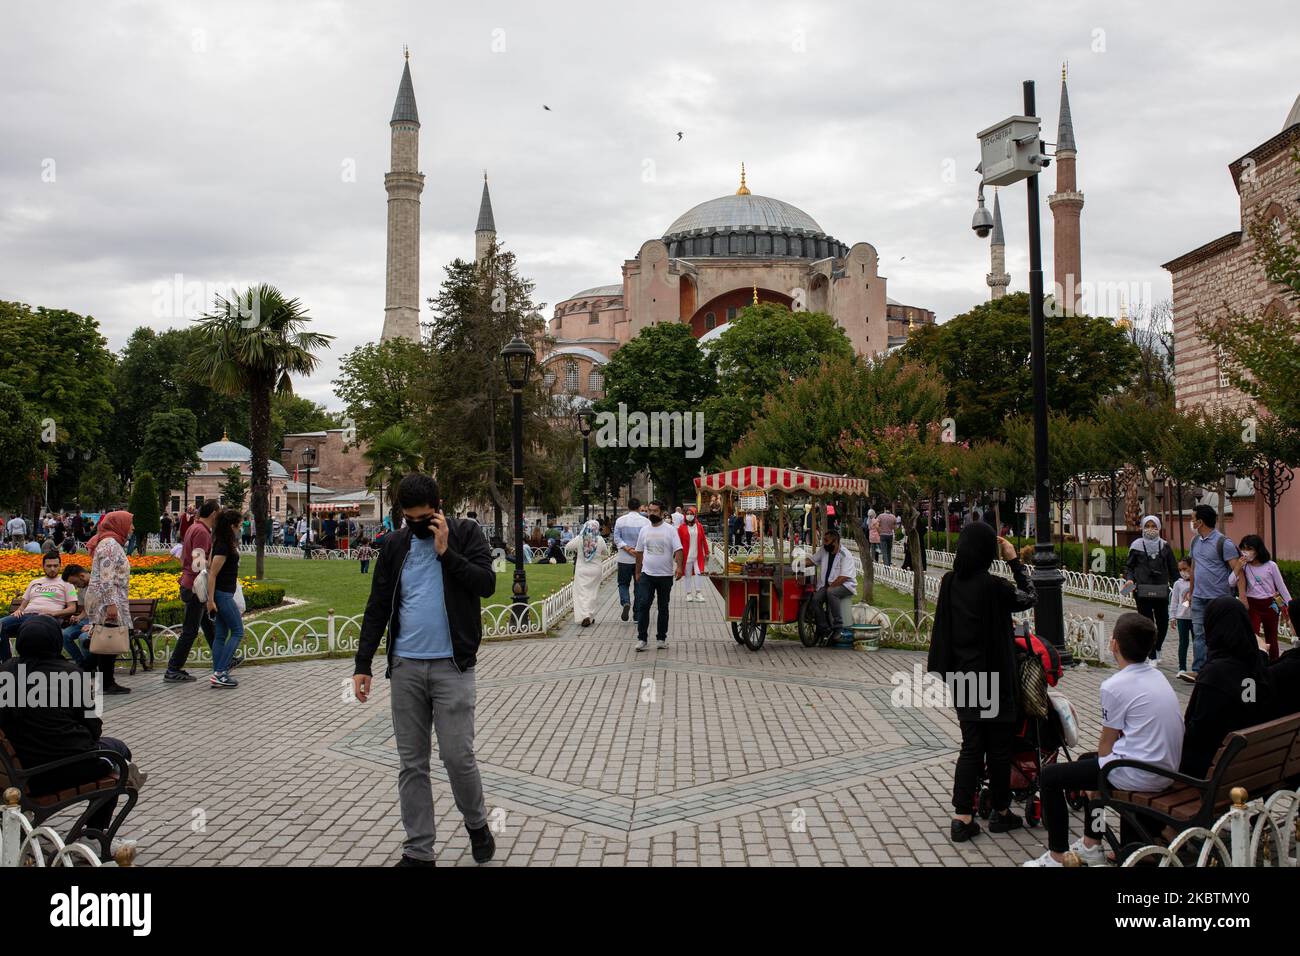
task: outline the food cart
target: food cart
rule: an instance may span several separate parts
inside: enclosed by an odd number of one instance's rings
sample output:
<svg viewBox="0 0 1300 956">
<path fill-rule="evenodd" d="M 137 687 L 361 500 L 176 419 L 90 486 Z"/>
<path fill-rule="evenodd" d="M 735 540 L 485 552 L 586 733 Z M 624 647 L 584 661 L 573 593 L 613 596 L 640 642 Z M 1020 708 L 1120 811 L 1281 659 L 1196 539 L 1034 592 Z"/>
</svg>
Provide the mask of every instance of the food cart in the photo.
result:
<svg viewBox="0 0 1300 956">
<path fill-rule="evenodd" d="M 801 542 L 802 551 L 788 547 L 792 537 L 791 508 L 818 500 L 868 496 L 868 480 L 795 469 L 752 466 L 696 477 L 695 482 L 699 494 L 721 494 L 723 539 L 721 548 L 722 572 L 709 574 L 710 581 L 723 597 L 726 619 L 731 623 L 733 639 L 756 652 L 764 645 L 768 624 L 796 624 L 804 647 L 814 647 L 822 639 L 816 632 L 811 598 L 814 591 L 812 566 L 805 556 L 818 546 L 825 529 L 825 509 L 818 509 L 807 540 Z M 729 529 L 730 516 L 737 504 L 758 514 L 758 553 L 733 561 Z M 766 527 L 772 531 L 772 548 L 769 554 Z"/>
</svg>

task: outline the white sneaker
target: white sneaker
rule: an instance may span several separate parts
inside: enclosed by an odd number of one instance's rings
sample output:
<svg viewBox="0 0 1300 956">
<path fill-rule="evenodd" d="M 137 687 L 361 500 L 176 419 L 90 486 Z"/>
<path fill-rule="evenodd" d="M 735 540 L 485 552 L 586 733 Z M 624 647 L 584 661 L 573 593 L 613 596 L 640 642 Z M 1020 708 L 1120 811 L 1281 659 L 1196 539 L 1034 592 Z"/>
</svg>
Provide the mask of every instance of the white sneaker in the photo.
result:
<svg viewBox="0 0 1300 956">
<path fill-rule="evenodd" d="M 1086 845 L 1082 836 L 1070 844 L 1070 851 L 1076 853 L 1081 863 L 1085 866 L 1109 866 L 1102 843 L 1092 846 Z"/>
<path fill-rule="evenodd" d="M 1176 674 L 1176 678 L 1185 682 L 1194 683 L 1196 678 L 1193 673 L 1185 670 L 1181 670 Z"/>
<path fill-rule="evenodd" d="M 667 648 L 667 640 L 656 641 L 657 645 L 657 649 L 662 650 Z"/>
<path fill-rule="evenodd" d="M 639 652 L 646 651 L 648 645 L 647 641 L 638 641 L 635 650 Z"/>
<path fill-rule="evenodd" d="M 1036 858 L 1022 863 L 1022 867 L 1053 867 L 1060 868 L 1064 865 L 1053 858 L 1050 850 Z"/>
</svg>

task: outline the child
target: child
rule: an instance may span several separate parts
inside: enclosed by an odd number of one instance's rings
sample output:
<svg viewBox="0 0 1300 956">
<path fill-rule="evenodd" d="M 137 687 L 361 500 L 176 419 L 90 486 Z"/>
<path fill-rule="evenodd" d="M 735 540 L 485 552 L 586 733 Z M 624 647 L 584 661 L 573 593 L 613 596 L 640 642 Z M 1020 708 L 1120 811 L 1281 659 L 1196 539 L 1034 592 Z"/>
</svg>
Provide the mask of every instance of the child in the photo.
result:
<svg viewBox="0 0 1300 956">
<path fill-rule="evenodd" d="M 367 574 L 369 565 L 375 554 L 375 550 L 371 546 L 368 540 L 363 540 L 360 544 L 357 552 L 362 574 Z"/>
<path fill-rule="evenodd" d="M 1187 669 L 1187 652 L 1192 636 L 1192 615 L 1189 596 L 1192 562 L 1190 558 L 1184 558 L 1178 562 L 1179 578 L 1173 584 L 1170 597 L 1168 616 L 1172 627 L 1176 626 L 1178 637 L 1178 656 L 1179 670 L 1176 677 L 1189 682 L 1191 676 Z"/>
</svg>

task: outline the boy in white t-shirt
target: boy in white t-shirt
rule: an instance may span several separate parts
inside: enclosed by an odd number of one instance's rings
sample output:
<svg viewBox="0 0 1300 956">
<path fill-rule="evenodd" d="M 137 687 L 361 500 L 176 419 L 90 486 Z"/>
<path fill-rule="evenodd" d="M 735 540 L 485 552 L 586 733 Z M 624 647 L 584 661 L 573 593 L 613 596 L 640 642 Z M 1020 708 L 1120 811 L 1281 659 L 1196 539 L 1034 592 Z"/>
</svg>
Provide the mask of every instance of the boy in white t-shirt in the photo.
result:
<svg viewBox="0 0 1300 956">
<path fill-rule="evenodd" d="M 648 643 L 648 627 L 651 601 L 658 600 L 656 629 L 658 649 L 666 648 L 669 613 L 669 599 L 673 582 L 683 576 L 683 551 L 680 536 L 670 522 L 664 523 L 663 502 L 656 500 L 650 503 L 648 511 L 649 525 L 640 529 L 635 548 L 637 584 L 636 618 L 637 626 L 637 652 L 646 650 Z"/>
<path fill-rule="evenodd" d="M 1084 809 L 1085 835 L 1069 845 L 1069 816 L 1065 798 L 1065 790 L 1085 790 L 1091 798 L 1099 786 L 1103 767 L 1118 759 L 1141 761 L 1171 772 L 1177 771 L 1182 751 L 1184 725 L 1176 694 L 1164 675 L 1147 661 L 1156 638 L 1154 621 L 1134 612 L 1126 612 L 1117 621 L 1111 638 L 1111 653 L 1119 670 L 1100 686 L 1102 729 L 1097 754 L 1069 762 L 1060 762 L 1044 767 L 1041 777 L 1043 820 L 1048 832 L 1048 851 L 1024 866 L 1062 867 L 1065 852 L 1074 851 L 1085 865 L 1098 866 L 1107 863 L 1102 847 L 1101 814 L 1094 813 L 1091 803 Z M 1157 792 L 1169 787 L 1171 779 L 1133 767 L 1120 767 L 1109 774 L 1109 782 L 1115 789 Z"/>
</svg>

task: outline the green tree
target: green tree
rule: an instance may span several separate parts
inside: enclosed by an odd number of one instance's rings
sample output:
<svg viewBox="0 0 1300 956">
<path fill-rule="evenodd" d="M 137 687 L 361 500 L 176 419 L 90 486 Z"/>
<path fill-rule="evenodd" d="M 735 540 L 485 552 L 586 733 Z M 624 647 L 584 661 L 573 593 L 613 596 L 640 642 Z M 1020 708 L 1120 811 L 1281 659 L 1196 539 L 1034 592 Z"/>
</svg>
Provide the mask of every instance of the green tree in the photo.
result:
<svg viewBox="0 0 1300 956">
<path fill-rule="evenodd" d="M 1064 507 L 1074 494 L 1079 478 L 1098 472 L 1098 429 L 1096 423 L 1086 419 L 1072 419 L 1063 413 L 1054 411 L 1049 414 L 1048 429 L 1048 476 L 1051 500 L 1057 505 L 1060 524 L 1059 542 L 1064 547 Z M 1031 467 L 1034 460 L 1034 430 L 1032 417 L 1020 417 L 1009 420 L 1003 428 L 1008 447 L 1018 460 L 1029 462 Z M 1050 516 L 1036 516 L 1038 520 L 1050 520 Z"/>
<path fill-rule="evenodd" d="M 200 467 L 196 440 L 197 422 L 193 413 L 184 407 L 175 410 L 156 412 L 149 420 L 135 471 L 149 472 L 156 479 L 159 489 L 159 507 L 164 508 L 172 490 L 181 488 L 191 474 Z"/>
<path fill-rule="evenodd" d="M 422 403 L 428 400 L 427 377 L 431 364 L 428 345 L 403 339 L 391 339 L 385 342 L 365 344 L 348 353 L 340 362 L 338 377 L 333 382 L 335 393 L 344 404 L 346 417 L 351 418 L 359 440 L 369 441 L 389 427 L 414 420 Z"/>
<path fill-rule="evenodd" d="M 279 449 L 283 447 L 285 434 L 312 432 L 342 427 L 344 416 L 331 412 L 322 405 L 290 392 L 275 392 L 272 397 L 271 420 L 271 448 L 277 458 Z"/>
<path fill-rule="evenodd" d="M 111 507 L 121 501 L 121 485 L 115 470 L 107 456 L 101 455 L 92 459 L 81 472 L 77 496 L 80 507 L 94 511 L 102 511 Z"/>
<path fill-rule="evenodd" d="M 144 554 L 148 535 L 158 533 L 160 529 L 160 514 L 158 486 L 152 475 L 147 472 L 136 474 L 132 489 L 129 506 L 129 510 L 133 516 L 133 526 L 137 543 L 137 553 Z"/>
<path fill-rule="evenodd" d="M 319 365 L 318 350 L 328 347 L 334 336 L 307 330 L 310 317 L 298 299 L 289 299 L 273 286 L 262 284 L 236 296 L 217 298 L 213 312 L 202 318 L 196 327 L 198 339 L 189 361 L 189 375 L 225 395 L 248 394 L 249 402 L 252 506 L 256 531 L 256 577 L 263 578 L 266 532 L 269 522 L 269 470 L 272 393 L 291 391 L 291 374 L 308 375 Z"/>
<path fill-rule="evenodd" d="M 424 465 L 422 445 L 420 438 L 409 426 L 400 423 L 389 426 L 372 439 L 363 455 L 370 465 L 367 477 L 367 489 L 386 491 L 393 527 L 399 527 L 401 519 L 400 509 L 396 495 L 397 486 L 405 475 L 419 471 Z"/>
<path fill-rule="evenodd" d="M 0 462 L 5 463 L 0 469 L 0 508 L 25 507 L 37 489 L 36 477 L 46 462 L 47 454 L 41 443 L 41 424 L 38 416 L 16 388 L 0 381 Z"/>
<path fill-rule="evenodd" d="M 248 482 L 244 479 L 242 471 L 236 464 L 222 470 L 225 479 L 219 485 L 220 502 L 223 508 L 234 509 L 243 513 L 249 486 Z"/>
<path fill-rule="evenodd" d="M 949 387 L 948 402 L 954 412 L 959 440 L 998 438 L 1003 423 L 1014 416 L 1032 414 L 1032 387 L 1028 293 L 1014 293 L 977 306 L 943 324 L 916 329 L 902 350 L 909 359 L 922 361 L 939 372 Z M 1139 369 L 1140 349 L 1130 341 L 1126 331 L 1104 318 L 1074 315 L 1049 319 L 1046 334 L 1049 408 L 1070 418 L 1091 416 L 1100 400 L 1130 385 Z"/>
</svg>

